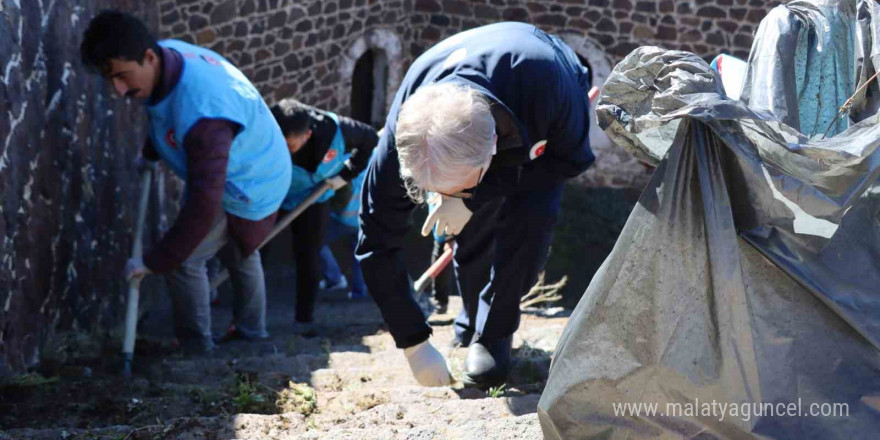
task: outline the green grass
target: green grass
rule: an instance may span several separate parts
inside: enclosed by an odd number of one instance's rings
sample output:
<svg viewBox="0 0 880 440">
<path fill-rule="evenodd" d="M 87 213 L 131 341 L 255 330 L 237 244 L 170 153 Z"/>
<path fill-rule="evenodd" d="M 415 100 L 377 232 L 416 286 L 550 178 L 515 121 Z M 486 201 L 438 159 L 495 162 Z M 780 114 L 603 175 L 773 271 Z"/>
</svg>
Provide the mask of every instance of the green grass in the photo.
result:
<svg viewBox="0 0 880 440">
<path fill-rule="evenodd" d="M 506 384 L 502 384 L 502 385 L 495 387 L 490 387 L 488 391 L 487 390 L 487 395 L 492 398 L 498 398 L 503 397 L 504 394 L 506 390 Z"/>
</svg>

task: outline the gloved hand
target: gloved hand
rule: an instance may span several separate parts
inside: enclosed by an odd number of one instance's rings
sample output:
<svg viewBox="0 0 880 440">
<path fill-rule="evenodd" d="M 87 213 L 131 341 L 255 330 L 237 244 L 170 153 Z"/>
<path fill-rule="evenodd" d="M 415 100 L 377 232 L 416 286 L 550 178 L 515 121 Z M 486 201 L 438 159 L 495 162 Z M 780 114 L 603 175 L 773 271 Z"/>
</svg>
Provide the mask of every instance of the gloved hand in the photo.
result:
<svg viewBox="0 0 880 440">
<path fill-rule="evenodd" d="M 332 190 L 336 191 L 348 184 L 348 182 L 344 179 L 338 175 L 324 180 L 330 185 Z"/>
<path fill-rule="evenodd" d="M 135 278 L 142 278 L 146 275 L 152 273 L 145 265 L 142 258 L 139 257 L 135 258 L 130 258 L 127 262 L 125 268 L 125 277 L 128 282 Z"/>
<path fill-rule="evenodd" d="M 419 344 L 404 349 L 404 353 L 409 363 L 412 372 L 417 381 L 420 385 L 429 387 L 446 386 L 452 384 L 452 377 L 445 359 L 442 354 L 433 347 L 428 340 Z"/>
<path fill-rule="evenodd" d="M 431 232 L 436 223 L 436 230 L 438 234 L 455 235 L 459 234 L 470 219 L 473 213 L 467 208 L 462 199 L 444 196 L 434 198 L 436 201 L 436 208 L 429 215 L 422 228 L 422 236 L 428 236 Z"/>
</svg>

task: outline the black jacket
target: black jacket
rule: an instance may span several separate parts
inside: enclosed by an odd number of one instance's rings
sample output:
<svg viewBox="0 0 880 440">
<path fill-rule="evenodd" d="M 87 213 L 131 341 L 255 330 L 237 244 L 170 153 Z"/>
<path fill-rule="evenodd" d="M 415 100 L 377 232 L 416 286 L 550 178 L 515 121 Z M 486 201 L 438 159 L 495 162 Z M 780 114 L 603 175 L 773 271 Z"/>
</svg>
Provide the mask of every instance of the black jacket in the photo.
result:
<svg viewBox="0 0 880 440">
<path fill-rule="evenodd" d="M 351 157 L 339 175 L 348 182 L 366 168 L 373 149 L 377 145 L 378 137 L 375 129 L 370 125 L 339 115 L 339 124 L 345 144 L 346 152 L 351 152 Z M 309 111 L 311 118 L 310 127 L 312 131 L 312 135 L 300 151 L 292 157 L 294 164 L 303 168 L 312 173 L 316 171 L 335 137 L 337 129 L 337 123 L 324 111 L 310 106 Z"/>
</svg>

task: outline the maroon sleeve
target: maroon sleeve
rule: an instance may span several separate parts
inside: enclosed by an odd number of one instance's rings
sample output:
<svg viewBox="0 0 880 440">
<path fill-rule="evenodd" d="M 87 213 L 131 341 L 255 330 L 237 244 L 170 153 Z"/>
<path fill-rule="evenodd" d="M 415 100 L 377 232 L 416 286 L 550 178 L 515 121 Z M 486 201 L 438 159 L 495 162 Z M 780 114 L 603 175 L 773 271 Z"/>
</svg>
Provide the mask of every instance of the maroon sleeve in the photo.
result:
<svg viewBox="0 0 880 440">
<path fill-rule="evenodd" d="M 163 273 L 176 269 L 186 260 L 209 233 L 218 215 L 222 214 L 222 199 L 231 144 L 238 128 L 237 124 L 226 120 L 212 119 L 201 119 L 184 136 L 183 147 L 187 156 L 187 165 L 186 200 L 174 224 L 157 245 L 150 250 L 144 258 L 144 264 L 154 273 Z"/>
</svg>

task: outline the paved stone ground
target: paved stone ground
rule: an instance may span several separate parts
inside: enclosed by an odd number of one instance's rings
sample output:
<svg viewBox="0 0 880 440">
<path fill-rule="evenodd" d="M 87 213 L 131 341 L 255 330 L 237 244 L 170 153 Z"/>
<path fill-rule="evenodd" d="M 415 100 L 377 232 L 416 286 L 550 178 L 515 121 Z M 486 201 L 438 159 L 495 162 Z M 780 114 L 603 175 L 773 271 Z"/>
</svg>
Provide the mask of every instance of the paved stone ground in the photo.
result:
<svg viewBox="0 0 880 440">
<path fill-rule="evenodd" d="M 316 314 L 319 335 L 309 338 L 292 334 L 294 272 L 285 265 L 266 265 L 270 291 L 268 325 L 273 338 L 258 343 L 233 341 L 207 356 L 185 357 L 169 350 L 167 342 L 171 335 L 169 302 L 163 294 L 156 294 L 140 327 L 139 350 L 134 379 L 125 381 L 113 375 L 114 362 L 90 367 L 88 377 L 72 375 L 36 390 L 19 387 L 32 397 L 11 398 L 16 405 L 4 407 L 7 415 L 0 419 L 0 438 L 56 439 L 61 438 L 128 439 L 164 438 L 195 439 L 271 438 L 276 439 L 535 439 L 542 438 L 535 411 L 545 381 L 551 353 L 567 321 L 567 312 L 561 308 L 526 312 L 514 340 L 515 369 L 505 389 L 492 393 L 462 387 L 424 388 L 415 383 L 401 350 L 395 348 L 373 301 L 350 301 L 343 292 L 322 292 Z M 466 349 L 451 347 L 453 314 L 461 308 L 459 297 L 453 297 L 447 314 L 430 316 L 435 332 L 432 341 L 446 355 L 455 375 L 460 377 Z M 274 402 L 291 381 L 308 386 L 315 394 L 315 410 L 298 408 L 280 415 Z M 214 329 L 221 332 L 231 317 L 229 290 L 221 290 L 221 304 L 213 309 Z"/>
</svg>

